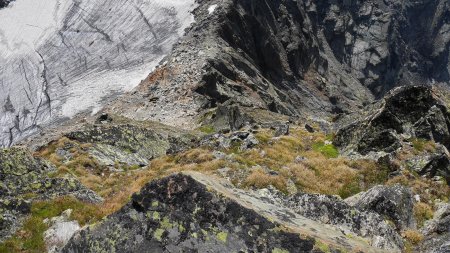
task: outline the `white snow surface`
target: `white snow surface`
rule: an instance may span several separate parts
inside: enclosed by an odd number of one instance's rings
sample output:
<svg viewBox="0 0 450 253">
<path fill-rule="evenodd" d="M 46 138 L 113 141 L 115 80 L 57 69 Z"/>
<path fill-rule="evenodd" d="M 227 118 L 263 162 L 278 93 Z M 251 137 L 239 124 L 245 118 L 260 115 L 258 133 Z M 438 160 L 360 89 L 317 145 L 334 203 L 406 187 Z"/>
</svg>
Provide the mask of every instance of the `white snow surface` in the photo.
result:
<svg viewBox="0 0 450 253">
<path fill-rule="evenodd" d="M 95 112 L 115 97 L 136 87 L 158 64 L 169 52 L 183 34 L 185 29 L 195 20 L 191 12 L 196 7 L 195 0 L 107 0 L 17 0 L 5 8 L 0 10 L 0 146 L 8 146 L 35 132 L 38 128 L 87 110 Z"/>
<path fill-rule="evenodd" d="M 216 4 L 209 6 L 208 11 L 209 15 L 213 14 L 216 8 L 217 8 L 217 4 Z"/>
</svg>

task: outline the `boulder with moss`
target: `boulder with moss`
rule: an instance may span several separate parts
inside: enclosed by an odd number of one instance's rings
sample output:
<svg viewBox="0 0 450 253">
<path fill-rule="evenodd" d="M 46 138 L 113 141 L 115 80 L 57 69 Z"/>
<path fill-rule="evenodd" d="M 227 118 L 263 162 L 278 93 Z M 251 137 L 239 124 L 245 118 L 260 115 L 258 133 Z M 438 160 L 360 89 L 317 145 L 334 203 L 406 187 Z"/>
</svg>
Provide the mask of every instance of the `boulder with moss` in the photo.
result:
<svg viewBox="0 0 450 253">
<path fill-rule="evenodd" d="M 56 197 L 67 195 L 71 195 L 81 200 L 94 203 L 103 201 L 96 193 L 82 185 L 76 178 L 60 178 L 52 177 L 51 175 L 55 168 L 43 160 L 36 158 L 27 150 L 23 148 L 15 147 L 13 148 L 0 150 L 0 241 L 2 241 L 14 233 L 20 226 L 23 217 L 29 214 L 32 202 L 36 200 L 50 199 Z"/>
<path fill-rule="evenodd" d="M 194 146 L 197 142 L 198 136 L 192 132 L 178 129 L 154 122 L 139 122 L 112 116 L 108 116 L 107 120 L 99 120 L 94 124 L 88 124 L 83 129 L 65 134 L 70 139 L 89 145 L 88 152 L 102 164 L 107 165 L 113 165 L 117 162 L 131 166 L 135 165 L 143 167 L 147 165 L 151 159 L 167 154 L 176 153 Z M 99 119 L 104 116 L 103 114 Z"/>
</svg>

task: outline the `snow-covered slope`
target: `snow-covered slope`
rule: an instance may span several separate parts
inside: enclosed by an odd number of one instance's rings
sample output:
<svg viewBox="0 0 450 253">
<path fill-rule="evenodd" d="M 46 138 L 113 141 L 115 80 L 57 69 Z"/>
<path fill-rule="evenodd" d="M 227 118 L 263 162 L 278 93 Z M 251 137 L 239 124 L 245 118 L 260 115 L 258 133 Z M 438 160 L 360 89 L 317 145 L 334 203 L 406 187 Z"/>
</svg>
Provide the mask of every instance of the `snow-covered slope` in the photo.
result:
<svg viewBox="0 0 450 253">
<path fill-rule="evenodd" d="M 183 34 L 185 28 L 194 21 L 191 12 L 195 6 L 195 0 L 47 0 L 43 1 L 29 0 L 17 0 L 0 11 L 0 146 L 7 146 L 37 131 L 40 127 L 74 115 L 79 112 L 87 110 L 95 111 L 114 97 L 133 88 L 146 77 L 165 55 L 169 53 L 173 45 Z"/>
</svg>

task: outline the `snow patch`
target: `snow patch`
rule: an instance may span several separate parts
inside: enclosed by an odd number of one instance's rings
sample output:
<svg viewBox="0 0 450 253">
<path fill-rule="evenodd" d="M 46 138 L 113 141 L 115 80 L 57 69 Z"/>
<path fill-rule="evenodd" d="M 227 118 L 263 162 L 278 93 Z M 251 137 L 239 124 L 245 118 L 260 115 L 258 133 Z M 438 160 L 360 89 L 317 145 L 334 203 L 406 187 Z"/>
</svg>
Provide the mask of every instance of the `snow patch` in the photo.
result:
<svg viewBox="0 0 450 253">
<path fill-rule="evenodd" d="M 217 7 L 217 4 L 216 4 L 209 6 L 208 11 L 210 16 L 213 12 L 214 12 Z"/>
</svg>

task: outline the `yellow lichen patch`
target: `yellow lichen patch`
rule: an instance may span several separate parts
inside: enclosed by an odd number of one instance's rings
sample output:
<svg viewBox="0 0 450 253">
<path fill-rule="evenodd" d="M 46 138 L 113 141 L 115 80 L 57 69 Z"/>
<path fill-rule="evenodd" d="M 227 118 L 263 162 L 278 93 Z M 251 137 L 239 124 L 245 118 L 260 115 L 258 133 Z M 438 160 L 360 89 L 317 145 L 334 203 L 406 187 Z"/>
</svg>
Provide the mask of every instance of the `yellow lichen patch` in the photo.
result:
<svg viewBox="0 0 450 253">
<path fill-rule="evenodd" d="M 327 253 L 331 252 L 331 251 L 328 245 L 318 240 L 316 240 L 314 247 L 316 249 L 320 250 L 322 252 Z"/>
<path fill-rule="evenodd" d="M 289 251 L 284 249 L 278 248 L 274 248 L 272 251 L 272 253 L 289 253 Z"/>
<path fill-rule="evenodd" d="M 222 231 L 220 232 L 216 235 L 216 236 L 218 240 L 224 243 L 228 242 L 227 241 L 228 233 L 223 231 Z"/>
<path fill-rule="evenodd" d="M 162 241 L 162 236 L 165 231 L 165 230 L 159 228 L 155 230 L 154 234 L 154 238 L 159 241 Z"/>
</svg>

